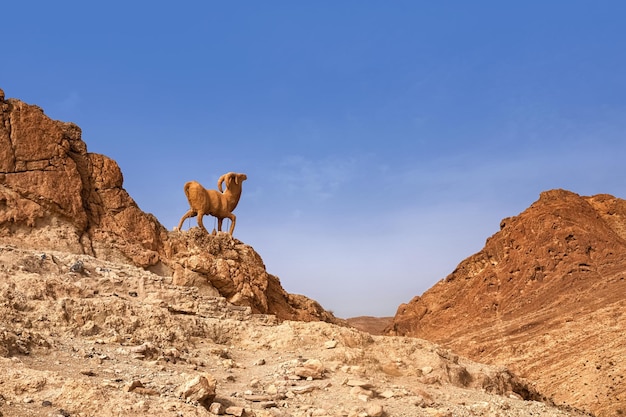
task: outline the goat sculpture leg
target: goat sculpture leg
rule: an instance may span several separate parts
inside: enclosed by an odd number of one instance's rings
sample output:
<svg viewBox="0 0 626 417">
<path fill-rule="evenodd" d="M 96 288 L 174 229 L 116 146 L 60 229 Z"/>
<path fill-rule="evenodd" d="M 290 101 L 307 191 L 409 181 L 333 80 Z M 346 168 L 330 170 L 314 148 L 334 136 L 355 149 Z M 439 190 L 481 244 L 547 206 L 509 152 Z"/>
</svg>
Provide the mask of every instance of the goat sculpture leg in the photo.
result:
<svg viewBox="0 0 626 417">
<path fill-rule="evenodd" d="M 236 220 L 236 216 L 232 213 L 225 218 L 227 218 L 231 220 L 231 226 L 229 230 L 229 234 L 232 236 L 234 229 Z M 218 231 L 222 231 L 222 226 L 224 218 L 218 218 L 217 223 L 217 229 Z"/>
<path fill-rule="evenodd" d="M 232 237 L 235 226 L 236 220 L 236 216 L 233 214 L 231 212 L 229 216 L 228 214 L 228 217 L 231 221 L 231 226 L 229 232 L 229 233 Z"/>
<path fill-rule="evenodd" d="M 187 218 L 193 217 L 197 215 L 196 211 L 194 209 L 190 209 L 181 219 L 178 225 L 177 230 L 181 230 L 184 222 Z"/>
<path fill-rule="evenodd" d="M 197 215 L 198 217 L 198 223 L 199 227 L 207 233 L 209 233 L 208 232 L 203 223 L 203 216 L 206 214 L 200 211 Z"/>
</svg>

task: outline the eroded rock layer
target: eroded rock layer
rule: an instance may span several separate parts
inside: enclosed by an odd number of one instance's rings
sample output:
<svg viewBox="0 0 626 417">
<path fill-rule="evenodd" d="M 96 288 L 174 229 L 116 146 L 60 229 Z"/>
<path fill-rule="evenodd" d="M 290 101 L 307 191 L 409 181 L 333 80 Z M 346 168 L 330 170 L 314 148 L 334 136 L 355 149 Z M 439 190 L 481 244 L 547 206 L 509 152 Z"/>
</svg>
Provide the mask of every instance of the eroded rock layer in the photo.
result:
<svg viewBox="0 0 626 417">
<path fill-rule="evenodd" d="M 389 330 L 391 334 L 416 336 L 441 343 L 476 360 L 507 365 L 524 376 L 537 381 L 540 389 L 558 402 L 572 404 L 603 416 L 616 415 L 626 412 L 626 385 L 623 380 L 626 369 L 622 359 L 626 354 L 626 225 L 626 201 L 609 195 L 585 197 L 563 190 L 552 190 L 541 194 L 540 199 L 518 216 L 504 219 L 501 223 L 501 230 L 488 239 L 483 249 L 465 260 L 449 275 L 423 294 L 400 306 Z"/>
</svg>

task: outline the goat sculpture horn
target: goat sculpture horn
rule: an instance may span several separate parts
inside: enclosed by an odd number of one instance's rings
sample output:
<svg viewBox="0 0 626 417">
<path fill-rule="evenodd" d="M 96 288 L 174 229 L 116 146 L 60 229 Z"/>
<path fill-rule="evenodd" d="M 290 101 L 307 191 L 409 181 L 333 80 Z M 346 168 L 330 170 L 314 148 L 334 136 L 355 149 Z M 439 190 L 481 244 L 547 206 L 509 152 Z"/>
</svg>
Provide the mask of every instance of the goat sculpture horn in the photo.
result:
<svg viewBox="0 0 626 417">
<path fill-rule="evenodd" d="M 218 188 L 220 192 L 223 192 L 222 184 L 226 179 L 226 177 L 230 174 L 223 174 L 218 180 Z"/>
</svg>

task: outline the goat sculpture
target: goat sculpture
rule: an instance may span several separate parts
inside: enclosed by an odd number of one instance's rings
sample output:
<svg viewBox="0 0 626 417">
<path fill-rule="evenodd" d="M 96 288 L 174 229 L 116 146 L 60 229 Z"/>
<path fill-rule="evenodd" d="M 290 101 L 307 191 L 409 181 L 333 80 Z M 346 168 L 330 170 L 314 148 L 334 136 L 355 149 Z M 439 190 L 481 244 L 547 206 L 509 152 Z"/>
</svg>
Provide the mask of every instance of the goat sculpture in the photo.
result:
<svg viewBox="0 0 626 417">
<path fill-rule="evenodd" d="M 204 226 L 202 219 L 204 215 L 212 215 L 218 219 L 218 231 L 221 231 L 222 223 L 224 218 L 229 218 L 231 222 L 229 233 L 232 237 L 236 222 L 236 217 L 232 212 L 236 207 L 239 201 L 242 190 L 242 182 L 247 179 L 246 174 L 230 172 L 221 176 L 218 181 L 218 190 L 207 190 L 199 183 L 194 181 L 187 182 L 184 186 L 184 191 L 186 195 L 191 209 L 182 217 L 176 230 L 180 230 L 185 219 L 196 216 L 198 217 L 198 224 L 201 229 L 208 232 Z M 226 189 L 224 192 L 221 185 L 226 183 Z"/>
</svg>

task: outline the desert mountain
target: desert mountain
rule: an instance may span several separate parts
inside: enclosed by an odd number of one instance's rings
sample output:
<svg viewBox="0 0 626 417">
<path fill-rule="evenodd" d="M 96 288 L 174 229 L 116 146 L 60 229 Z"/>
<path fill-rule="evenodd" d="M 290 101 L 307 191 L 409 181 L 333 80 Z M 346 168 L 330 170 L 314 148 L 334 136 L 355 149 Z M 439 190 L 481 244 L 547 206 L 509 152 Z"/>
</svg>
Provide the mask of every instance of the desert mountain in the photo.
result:
<svg viewBox="0 0 626 417">
<path fill-rule="evenodd" d="M 373 335 L 348 327 L 307 297 L 285 293 L 277 278 L 267 273 L 259 255 L 249 246 L 226 234 L 209 235 L 196 229 L 186 232 L 167 232 L 154 217 L 141 211 L 122 187 L 122 175 L 116 163 L 105 156 L 88 153 L 77 125 L 50 120 L 41 109 L 14 99 L 5 100 L 0 89 L 0 374 L 0 417 L 150 416 L 155 417 L 207 416 L 288 417 L 333 416 L 364 417 L 403 416 L 528 416 L 559 417 L 584 415 L 570 407 L 557 407 L 533 386 L 504 367 L 481 365 L 423 339 Z"/>
<path fill-rule="evenodd" d="M 519 215 L 502 220 L 499 232 L 490 237 L 481 251 L 461 262 L 453 272 L 422 295 L 400 306 L 389 329 L 391 334 L 413 336 L 434 341 L 476 360 L 493 364 L 506 365 L 523 376 L 536 381 L 539 389 L 560 403 L 567 403 L 602 416 L 623 415 L 626 411 L 626 365 L 623 360 L 626 352 L 626 201 L 607 195 L 585 197 L 563 190 L 552 190 L 541 194 L 540 199 Z"/>
<path fill-rule="evenodd" d="M 188 234 L 167 232 L 154 216 L 143 212 L 124 189 L 122 172 L 115 161 L 103 155 L 88 152 L 78 125 L 53 120 L 46 116 L 41 108 L 15 99 L 6 99 L 0 89 L 0 241 L 42 251 L 56 250 L 89 255 L 108 261 L 127 262 L 163 275 L 173 275 L 177 284 L 197 286 L 210 293 L 218 294 L 234 304 L 251 307 L 254 312 L 274 314 L 282 319 L 339 321 L 314 301 L 300 295 L 288 294 L 282 287 L 278 278 L 267 273 L 261 257 L 250 246 L 224 235 L 210 236 L 194 231 Z"/>
</svg>

